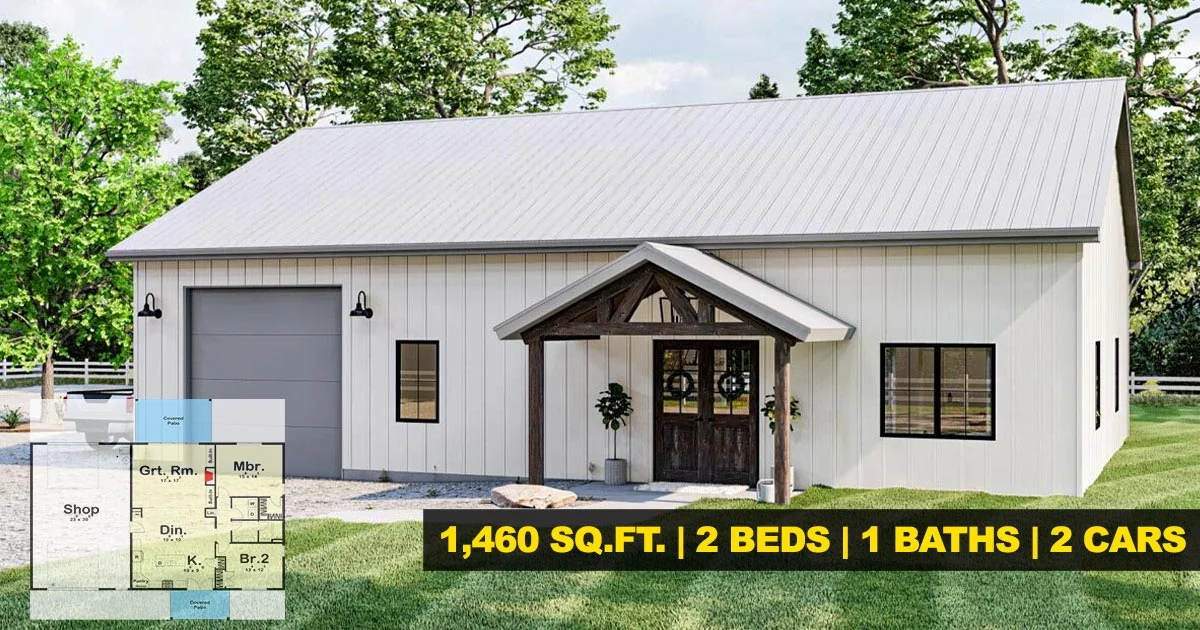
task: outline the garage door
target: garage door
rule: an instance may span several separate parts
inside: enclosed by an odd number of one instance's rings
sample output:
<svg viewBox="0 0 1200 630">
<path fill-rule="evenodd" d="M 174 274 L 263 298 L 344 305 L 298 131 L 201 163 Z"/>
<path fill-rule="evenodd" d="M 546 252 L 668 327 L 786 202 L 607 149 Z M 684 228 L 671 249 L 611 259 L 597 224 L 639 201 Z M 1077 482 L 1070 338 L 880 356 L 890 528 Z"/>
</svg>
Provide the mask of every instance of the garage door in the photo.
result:
<svg viewBox="0 0 1200 630">
<path fill-rule="evenodd" d="M 282 398 L 286 400 L 285 473 L 290 476 L 341 477 L 341 314 L 339 289 L 254 289 L 196 289 L 189 292 L 189 396 L 193 398 Z"/>
</svg>

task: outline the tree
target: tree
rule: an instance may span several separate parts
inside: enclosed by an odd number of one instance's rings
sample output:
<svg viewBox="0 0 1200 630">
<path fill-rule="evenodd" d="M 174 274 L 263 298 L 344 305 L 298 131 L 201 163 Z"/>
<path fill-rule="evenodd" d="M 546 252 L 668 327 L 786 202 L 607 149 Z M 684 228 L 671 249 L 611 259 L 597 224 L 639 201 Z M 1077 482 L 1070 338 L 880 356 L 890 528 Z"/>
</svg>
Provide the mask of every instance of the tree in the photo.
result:
<svg viewBox="0 0 1200 630">
<path fill-rule="evenodd" d="M 70 343 L 89 343 L 117 350 L 128 348 L 132 320 L 130 268 L 107 260 L 104 252 L 184 197 L 184 172 L 157 159 L 163 119 L 173 112 L 174 85 L 165 82 L 145 85 L 116 78 L 117 61 L 95 64 L 84 57 L 78 45 L 69 38 L 54 49 L 43 43 L 33 49 L 27 62 L 0 77 L 0 205 L 4 210 L 0 215 L 0 353 L 28 363 L 43 362 L 42 398 L 53 397 L 53 368 L 58 349 Z"/>
<path fill-rule="evenodd" d="M 780 95 L 778 85 L 770 80 L 769 76 L 765 74 L 761 74 L 759 80 L 751 88 L 749 94 L 749 99 L 754 100 L 778 98 Z"/>
<path fill-rule="evenodd" d="M 211 166 L 203 154 L 197 151 L 190 151 L 176 158 L 175 165 L 188 173 L 189 177 L 188 189 L 191 194 L 197 193 L 211 185 L 215 179 Z"/>
<path fill-rule="evenodd" d="M 603 88 L 582 92 L 601 72 L 615 68 L 614 54 L 605 45 L 617 29 L 598 0 L 324 0 L 332 33 L 330 102 L 349 111 L 355 121 L 378 121 L 550 111 L 562 107 L 571 92 L 583 97 L 585 107 L 593 107 L 607 98 Z"/>
<path fill-rule="evenodd" d="M 203 55 L 192 81 L 179 100 L 189 126 L 198 130 L 197 141 L 203 153 L 203 162 L 192 162 L 190 166 L 204 165 L 208 178 L 218 179 L 297 130 L 312 125 L 330 113 L 323 102 L 328 81 L 323 65 L 328 29 L 315 2 L 304 0 L 197 0 L 198 14 L 210 19 L 197 38 Z"/>
<path fill-rule="evenodd" d="M 0 76 L 13 67 L 26 63 L 32 50 L 49 41 L 48 33 L 45 28 L 26 22 L 10 22 L 0 21 Z"/>
</svg>

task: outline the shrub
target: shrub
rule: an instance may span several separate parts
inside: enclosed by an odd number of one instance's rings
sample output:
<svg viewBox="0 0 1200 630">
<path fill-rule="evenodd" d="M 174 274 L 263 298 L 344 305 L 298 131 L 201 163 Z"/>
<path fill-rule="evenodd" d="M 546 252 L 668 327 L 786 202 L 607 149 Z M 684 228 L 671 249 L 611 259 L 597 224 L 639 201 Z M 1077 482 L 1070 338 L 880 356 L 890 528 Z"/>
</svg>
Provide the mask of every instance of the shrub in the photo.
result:
<svg viewBox="0 0 1200 630">
<path fill-rule="evenodd" d="M 1131 404 L 1155 407 L 1200 407 L 1200 395 L 1180 395 L 1174 394 L 1168 395 L 1159 390 L 1141 392 L 1130 397 Z"/>
<path fill-rule="evenodd" d="M 25 419 L 23 412 L 18 408 L 4 407 L 0 412 L 0 419 L 7 427 L 11 429 L 22 423 Z"/>
</svg>

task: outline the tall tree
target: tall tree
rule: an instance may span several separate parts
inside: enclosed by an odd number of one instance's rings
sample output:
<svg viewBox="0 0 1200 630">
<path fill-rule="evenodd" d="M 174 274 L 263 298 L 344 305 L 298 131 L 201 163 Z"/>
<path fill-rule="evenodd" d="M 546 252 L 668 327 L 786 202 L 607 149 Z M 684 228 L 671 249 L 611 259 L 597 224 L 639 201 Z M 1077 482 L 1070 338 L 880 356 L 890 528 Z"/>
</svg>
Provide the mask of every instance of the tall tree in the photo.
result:
<svg viewBox="0 0 1200 630">
<path fill-rule="evenodd" d="M 171 101 L 175 87 L 169 83 L 141 84 L 116 78 L 117 62 L 95 64 L 84 57 L 78 45 L 69 38 L 53 49 L 42 43 L 33 49 L 26 63 L 0 76 L 0 209 L 0 318 L 0 354 L 27 362 L 43 362 L 42 398 L 53 398 L 53 365 L 59 348 L 76 341 L 114 349 L 128 348 L 132 321 L 130 268 L 105 259 L 106 250 L 168 209 L 184 196 L 184 172 L 157 159 L 163 118 L 175 111 Z"/>
<path fill-rule="evenodd" d="M 45 28 L 26 22 L 12 22 L 0 21 L 0 74 L 4 74 L 9 68 L 26 63 L 31 52 L 48 41 L 48 33 Z"/>
<path fill-rule="evenodd" d="M 322 64 L 326 48 L 328 28 L 316 3 L 308 0 L 197 0 L 197 13 L 210 19 L 197 38 L 203 55 L 193 80 L 179 100 L 189 126 L 198 130 L 198 143 L 204 154 L 200 163 L 212 179 L 219 178 L 298 129 L 310 126 L 329 113 L 323 101 L 327 81 Z"/>
<path fill-rule="evenodd" d="M 751 88 L 749 92 L 749 99 L 754 100 L 778 98 L 780 95 L 777 83 L 772 82 L 769 76 L 765 74 L 761 74 L 759 79 Z"/>
<path fill-rule="evenodd" d="M 585 107 L 592 107 L 607 98 L 604 89 L 587 89 L 599 73 L 616 67 L 613 52 L 605 46 L 618 27 L 612 23 L 600 0 L 323 0 L 333 29 L 331 102 L 349 111 L 356 122 L 549 111 L 563 106 L 571 92 L 583 98 Z"/>
</svg>

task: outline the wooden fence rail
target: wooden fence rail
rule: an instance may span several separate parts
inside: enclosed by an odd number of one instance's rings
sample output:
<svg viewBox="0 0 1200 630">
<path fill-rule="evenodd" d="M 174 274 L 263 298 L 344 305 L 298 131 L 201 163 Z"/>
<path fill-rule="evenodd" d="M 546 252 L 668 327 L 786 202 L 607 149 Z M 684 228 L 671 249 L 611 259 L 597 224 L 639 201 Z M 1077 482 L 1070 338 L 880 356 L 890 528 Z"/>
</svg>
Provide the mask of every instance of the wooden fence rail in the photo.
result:
<svg viewBox="0 0 1200 630">
<path fill-rule="evenodd" d="M 63 361 L 54 363 L 54 371 L 56 379 L 60 378 L 81 379 L 84 384 L 90 384 L 96 380 L 106 382 L 119 381 L 127 385 L 132 385 L 134 377 L 133 365 L 130 361 L 122 365 L 115 365 L 110 363 L 86 360 L 82 361 Z M 0 361 L 0 382 L 16 379 L 40 379 L 42 375 L 42 365 L 23 366 L 7 361 Z"/>
<path fill-rule="evenodd" d="M 1129 378 L 1130 393 L 1134 394 L 1147 391 L 1160 391 L 1166 394 L 1189 394 L 1200 395 L 1200 377 L 1147 376 L 1131 374 Z"/>
</svg>

